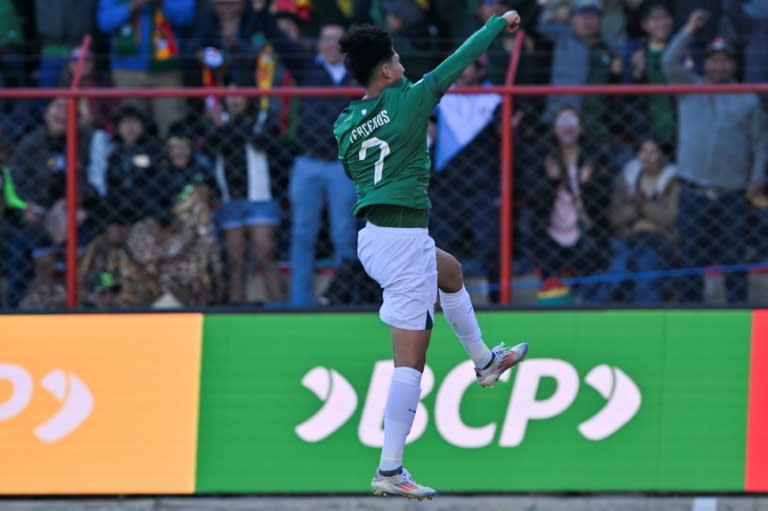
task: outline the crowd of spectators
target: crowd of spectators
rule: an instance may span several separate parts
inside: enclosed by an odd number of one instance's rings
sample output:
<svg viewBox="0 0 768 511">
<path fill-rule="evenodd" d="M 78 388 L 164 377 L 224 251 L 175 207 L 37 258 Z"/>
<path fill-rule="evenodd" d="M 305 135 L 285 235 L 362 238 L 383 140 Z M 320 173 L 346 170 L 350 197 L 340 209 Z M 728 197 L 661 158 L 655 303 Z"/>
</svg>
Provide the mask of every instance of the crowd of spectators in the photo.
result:
<svg viewBox="0 0 768 511">
<path fill-rule="evenodd" d="M 227 97 L 188 98 L 173 95 L 81 99 L 78 104 L 78 232 L 81 305 L 99 307 L 242 305 L 248 301 L 248 274 L 254 266 L 262 277 L 265 304 L 297 306 L 373 302 L 379 298 L 356 261 L 357 222 L 350 214 L 355 190 L 337 159 L 331 125 L 351 97 L 247 97 L 237 92 L 244 87 L 314 86 L 342 87 L 356 84 L 345 71 L 337 42 L 348 26 L 375 22 L 391 31 L 409 79 L 416 81 L 490 17 L 511 8 L 521 13 L 524 33 L 517 82 L 527 84 L 768 83 L 768 2 L 761 0 L 150 0 L 0 0 L 0 88 L 50 88 L 50 100 L 0 100 L 0 144 L 3 271 L 6 275 L 5 307 L 52 308 L 65 306 L 62 266 L 67 235 L 65 180 L 68 101 L 56 97 L 55 88 L 70 86 L 78 59 L 85 61 L 79 87 L 230 87 Z M 763 185 L 768 159 L 767 97 L 754 94 L 557 95 L 517 98 L 513 119 L 502 119 L 499 94 L 447 94 L 434 113 L 428 145 L 433 157 L 433 233 L 438 245 L 479 264 L 490 283 L 498 281 L 500 132 L 506 122 L 515 129 L 515 265 L 518 272 L 534 268 L 541 278 L 540 303 L 578 299 L 594 303 L 702 302 L 701 269 L 726 264 L 726 298 L 734 304 L 748 299 L 744 264 L 768 259 L 766 200 Z M 504 84 L 516 35 L 504 33 L 457 81 L 457 87 Z M 330 260 L 337 278 L 321 297 L 312 287 L 318 258 Z M 683 268 L 675 280 L 658 273 Z M 287 280 L 278 263 L 283 260 L 291 271 Z M 93 38 L 87 51 L 80 45 L 87 34 Z"/>
</svg>

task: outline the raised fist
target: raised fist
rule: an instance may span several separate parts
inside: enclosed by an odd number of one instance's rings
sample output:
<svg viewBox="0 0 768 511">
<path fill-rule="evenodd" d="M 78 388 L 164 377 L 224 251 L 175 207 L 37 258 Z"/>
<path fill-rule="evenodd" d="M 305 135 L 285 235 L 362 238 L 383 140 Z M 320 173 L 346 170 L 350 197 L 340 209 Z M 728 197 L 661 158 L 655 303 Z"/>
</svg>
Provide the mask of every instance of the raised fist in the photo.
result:
<svg viewBox="0 0 768 511">
<path fill-rule="evenodd" d="M 706 11 L 701 9 L 698 9 L 693 11 L 690 15 L 688 20 L 685 26 L 685 29 L 688 33 L 693 34 L 695 33 L 705 25 L 709 17 L 709 15 Z"/>
<path fill-rule="evenodd" d="M 511 10 L 504 13 L 502 17 L 506 20 L 508 25 L 507 30 L 509 32 L 514 32 L 519 26 L 521 21 L 520 17 L 516 11 Z"/>
</svg>

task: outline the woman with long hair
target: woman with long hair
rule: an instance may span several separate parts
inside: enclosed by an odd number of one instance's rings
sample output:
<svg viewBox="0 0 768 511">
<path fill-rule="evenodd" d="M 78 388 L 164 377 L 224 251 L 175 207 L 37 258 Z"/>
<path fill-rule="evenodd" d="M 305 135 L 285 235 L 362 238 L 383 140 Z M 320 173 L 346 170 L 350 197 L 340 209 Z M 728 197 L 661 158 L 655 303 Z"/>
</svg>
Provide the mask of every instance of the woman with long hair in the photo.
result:
<svg viewBox="0 0 768 511">
<path fill-rule="evenodd" d="M 543 286 L 551 286 L 548 281 L 566 276 L 580 276 L 595 272 L 603 266 L 608 229 L 606 212 L 609 205 L 607 177 L 602 167 L 600 155 L 584 141 L 589 139 L 589 134 L 584 132 L 582 115 L 577 108 L 565 106 L 557 110 L 553 119 L 553 148 L 527 184 L 528 201 L 533 207 L 534 224 L 533 249 L 541 274 Z"/>
</svg>

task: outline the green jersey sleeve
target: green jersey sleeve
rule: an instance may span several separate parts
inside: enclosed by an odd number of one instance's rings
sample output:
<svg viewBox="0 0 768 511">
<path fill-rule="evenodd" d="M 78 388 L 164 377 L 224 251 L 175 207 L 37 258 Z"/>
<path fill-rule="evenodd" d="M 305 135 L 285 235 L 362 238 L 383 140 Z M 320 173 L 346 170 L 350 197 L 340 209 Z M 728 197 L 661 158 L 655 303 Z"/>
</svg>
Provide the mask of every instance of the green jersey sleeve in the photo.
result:
<svg viewBox="0 0 768 511">
<path fill-rule="evenodd" d="M 508 25 L 503 17 L 492 16 L 484 25 L 472 35 L 452 54 L 448 57 L 432 71 L 424 75 L 424 77 L 404 91 L 404 105 L 416 112 L 429 115 L 442 96 L 461 74 L 465 68 L 478 59 L 487 49 L 491 43 Z"/>
</svg>

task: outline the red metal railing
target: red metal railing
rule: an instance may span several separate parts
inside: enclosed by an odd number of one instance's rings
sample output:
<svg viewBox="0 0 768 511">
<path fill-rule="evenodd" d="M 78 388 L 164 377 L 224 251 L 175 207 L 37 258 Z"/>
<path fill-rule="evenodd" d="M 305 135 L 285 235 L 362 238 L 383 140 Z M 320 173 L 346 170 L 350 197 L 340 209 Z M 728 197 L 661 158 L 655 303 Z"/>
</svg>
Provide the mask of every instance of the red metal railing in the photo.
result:
<svg viewBox="0 0 768 511">
<path fill-rule="evenodd" d="M 503 125 L 501 142 L 502 146 L 501 151 L 500 188 L 501 199 L 500 212 L 500 244 L 499 251 L 500 257 L 499 276 L 500 280 L 499 301 L 503 304 L 509 304 L 511 300 L 511 280 L 512 276 L 511 265 L 512 253 L 514 241 L 513 236 L 513 220 L 514 154 L 514 140 L 511 125 L 514 108 L 514 95 L 504 95 L 502 101 L 502 119 Z M 509 87 L 513 85 L 515 81 L 525 34 L 522 30 L 516 33 L 515 43 L 510 59 L 505 85 Z"/>
<path fill-rule="evenodd" d="M 75 95 L 68 99 L 67 110 L 67 144 L 66 148 L 67 168 L 67 182 L 66 193 L 68 221 L 67 226 L 66 279 L 67 291 L 67 306 L 73 308 L 77 306 L 77 246 L 78 226 L 76 221 L 78 205 L 77 187 L 78 183 L 77 169 L 78 165 L 78 130 L 77 107 L 78 99 Z M 76 91 L 79 87 L 83 69 L 91 44 L 91 35 L 86 35 L 82 43 L 70 86 L 70 91 Z"/>
<path fill-rule="evenodd" d="M 68 304 L 73 308 L 77 303 L 77 217 L 77 101 L 82 98 L 171 97 L 203 98 L 211 96 L 222 97 L 232 94 L 232 89 L 224 88 L 105 89 L 77 88 L 82 62 L 69 89 L 0 89 L 0 99 L 34 99 L 67 98 L 69 111 L 69 133 L 67 145 L 67 168 L 68 176 L 67 193 L 69 224 L 67 247 L 67 270 Z M 717 85 L 685 84 L 655 85 L 594 85 L 584 86 L 512 85 L 508 82 L 505 86 L 483 87 L 462 87 L 451 91 L 457 93 L 496 93 L 502 95 L 503 119 L 511 120 L 514 97 L 519 96 L 535 96 L 572 94 L 633 95 L 702 93 L 768 93 L 768 84 L 727 84 Z M 514 149 L 511 122 L 504 122 L 502 127 L 501 168 L 500 189 L 501 196 L 500 275 L 500 302 L 505 305 L 511 302 L 511 269 L 513 210 L 512 205 Z M 311 97 L 356 96 L 362 94 L 362 88 L 278 87 L 271 89 L 243 88 L 237 90 L 238 95 L 250 97 L 272 96 L 291 97 Z M 513 57 L 508 78 L 513 79 L 516 61 Z M 521 34 L 515 42 L 516 53 L 523 39 Z"/>
<path fill-rule="evenodd" d="M 750 84 L 735 83 L 731 84 L 605 85 L 532 85 L 476 86 L 451 89 L 451 93 L 469 94 L 476 93 L 490 93 L 517 96 L 578 95 L 638 95 L 706 93 L 768 93 L 768 84 Z M 43 99 L 55 97 L 64 98 L 110 98 L 141 97 L 145 98 L 168 97 L 203 98 L 210 96 L 223 97 L 234 94 L 231 88 L 180 87 L 176 88 L 80 88 L 75 90 L 69 89 L 0 89 L 0 99 Z M 363 89 L 355 87 L 276 87 L 269 89 L 247 88 L 237 88 L 237 96 L 254 97 L 322 97 L 355 96 L 362 93 Z"/>
</svg>

